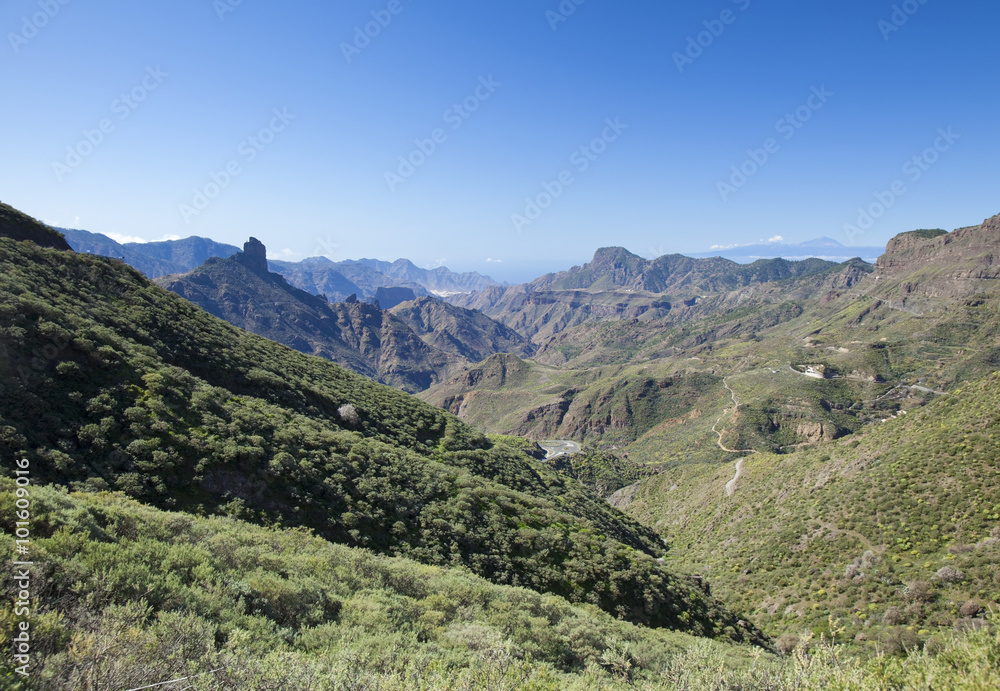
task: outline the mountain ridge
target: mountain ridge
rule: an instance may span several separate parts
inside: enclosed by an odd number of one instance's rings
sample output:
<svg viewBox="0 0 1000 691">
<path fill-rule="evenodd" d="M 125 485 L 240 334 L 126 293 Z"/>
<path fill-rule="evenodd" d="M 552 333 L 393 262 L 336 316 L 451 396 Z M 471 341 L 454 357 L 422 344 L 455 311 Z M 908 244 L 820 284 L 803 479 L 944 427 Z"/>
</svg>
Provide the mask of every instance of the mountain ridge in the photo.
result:
<svg viewBox="0 0 1000 691">
<path fill-rule="evenodd" d="M 159 277 L 154 282 L 202 307 L 208 312 L 246 330 L 268 337 L 303 352 L 332 360 L 373 379 L 411 392 L 423 390 L 469 363 L 508 349 L 527 355 L 535 349 L 525 338 L 486 316 L 426 297 L 396 305 L 390 310 L 356 299 L 333 303 L 295 287 L 281 274 L 270 272 L 265 247 L 253 237 L 242 252 L 229 259 L 214 259 L 186 274 Z M 394 288 L 404 299 L 414 297 L 410 289 Z M 375 294 L 388 295 L 382 287 Z"/>
<path fill-rule="evenodd" d="M 442 266 L 431 270 L 418 268 L 406 258 L 390 262 L 368 259 L 334 262 L 325 257 L 310 257 L 298 262 L 272 260 L 272 265 L 294 285 L 315 295 L 324 294 L 333 301 L 342 300 L 354 293 L 363 299 L 373 299 L 378 288 L 405 287 L 412 288 L 417 296 L 439 293 L 465 293 L 498 284 L 491 278 L 474 272 L 455 273 Z M 83 252 L 122 259 L 152 279 L 193 270 L 211 258 L 227 258 L 240 251 L 238 247 L 197 236 L 176 240 L 120 243 L 103 234 L 77 229 L 61 229 L 74 249 Z"/>
</svg>

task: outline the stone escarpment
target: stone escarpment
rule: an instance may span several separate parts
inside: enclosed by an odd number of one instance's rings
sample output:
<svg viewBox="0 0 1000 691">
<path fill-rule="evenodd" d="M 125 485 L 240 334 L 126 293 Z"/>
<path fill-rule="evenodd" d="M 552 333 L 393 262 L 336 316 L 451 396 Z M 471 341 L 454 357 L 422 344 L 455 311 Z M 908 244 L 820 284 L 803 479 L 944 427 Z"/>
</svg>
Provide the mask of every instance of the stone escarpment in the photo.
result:
<svg viewBox="0 0 1000 691">
<path fill-rule="evenodd" d="M 1000 279 L 1000 215 L 985 220 L 980 226 L 963 228 L 947 234 L 942 231 L 915 231 L 899 235 L 889 242 L 885 253 L 877 262 L 870 280 L 870 291 L 879 297 L 910 302 L 915 297 L 938 298 L 964 298 L 989 289 L 982 282 Z"/>
</svg>

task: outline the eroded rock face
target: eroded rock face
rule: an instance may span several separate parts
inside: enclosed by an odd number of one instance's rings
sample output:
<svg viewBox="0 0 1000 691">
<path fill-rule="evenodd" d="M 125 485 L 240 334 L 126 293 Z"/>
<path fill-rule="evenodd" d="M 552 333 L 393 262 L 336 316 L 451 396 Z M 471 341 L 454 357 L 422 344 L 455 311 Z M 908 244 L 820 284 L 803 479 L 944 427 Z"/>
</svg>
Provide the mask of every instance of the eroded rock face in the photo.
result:
<svg viewBox="0 0 1000 691">
<path fill-rule="evenodd" d="M 802 443 L 811 444 L 816 444 L 822 441 L 831 441 L 837 438 L 836 429 L 819 422 L 802 422 L 797 425 L 796 430 L 796 436 Z"/>
<path fill-rule="evenodd" d="M 888 297 L 904 299 L 914 296 L 938 298 L 962 298 L 983 290 L 982 281 L 1000 279 L 1000 215 L 985 221 L 979 226 L 965 228 L 933 237 L 928 237 L 919 233 L 904 233 L 889 241 L 886 252 L 876 263 L 871 280 L 876 294 L 885 293 Z"/>
<path fill-rule="evenodd" d="M 891 239 L 887 244 L 886 251 L 876 262 L 875 266 L 876 272 L 888 272 L 893 273 L 910 268 L 917 262 L 928 259 L 940 251 L 949 239 L 949 234 L 945 234 L 932 238 L 922 237 L 913 233 L 903 233 Z"/>
<path fill-rule="evenodd" d="M 404 302 L 417 300 L 414 292 L 411 288 L 403 287 L 379 287 L 376 291 L 375 300 L 380 307 L 385 310 L 389 310 Z"/>
<path fill-rule="evenodd" d="M 618 509 L 623 510 L 632 503 L 634 502 L 641 484 L 637 483 L 618 490 L 608 497 L 607 502 Z"/>
</svg>

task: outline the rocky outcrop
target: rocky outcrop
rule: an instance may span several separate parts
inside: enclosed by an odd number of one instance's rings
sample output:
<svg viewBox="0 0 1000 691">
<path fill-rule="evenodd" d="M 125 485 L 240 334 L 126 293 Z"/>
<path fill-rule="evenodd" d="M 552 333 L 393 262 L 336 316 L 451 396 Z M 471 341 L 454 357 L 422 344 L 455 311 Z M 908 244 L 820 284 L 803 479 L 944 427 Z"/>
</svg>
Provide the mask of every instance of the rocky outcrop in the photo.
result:
<svg viewBox="0 0 1000 691">
<path fill-rule="evenodd" d="M 833 426 L 818 422 L 801 422 L 796 426 L 795 434 L 802 444 L 816 444 L 823 441 L 832 441 L 838 437 L 838 430 Z"/>
<path fill-rule="evenodd" d="M 609 496 L 607 500 L 609 504 L 622 511 L 635 501 L 641 484 L 637 483 L 618 490 Z"/>
<path fill-rule="evenodd" d="M 991 281 L 1000 278 L 1000 216 L 989 218 L 978 226 L 963 228 L 950 233 L 935 231 L 917 231 L 900 234 L 888 243 L 886 252 L 877 262 L 869 284 L 871 293 L 904 303 L 917 297 L 934 298 L 962 298 L 984 291 L 983 281 Z"/>
<path fill-rule="evenodd" d="M 243 254 L 237 255 L 237 259 L 245 266 L 255 273 L 260 274 L 267 274 L 269 270 L 266 255 L 266 248 L 260 241 L 252 237 L 244 245 Z"/>
</svg>

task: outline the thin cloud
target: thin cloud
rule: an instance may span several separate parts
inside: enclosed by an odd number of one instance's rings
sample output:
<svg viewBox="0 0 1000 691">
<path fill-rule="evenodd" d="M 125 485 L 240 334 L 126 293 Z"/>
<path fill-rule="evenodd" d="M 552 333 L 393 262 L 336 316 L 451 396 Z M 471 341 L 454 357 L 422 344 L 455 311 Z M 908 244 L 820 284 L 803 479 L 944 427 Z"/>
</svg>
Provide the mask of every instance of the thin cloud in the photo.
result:
<svg viewBox="0 0 1000 691">
<path fill-rule="evenodd" d="M 782 235 L 777 235 L 765 240 L 762 238 L 757 241 L 757 243 L 737 243 L 726 245 L 717 244 L 713 245 L 709 248 L 710 251 L 723 250 L 727 250 L 745 247 L 751 247 L 755 245 L 768 244 L 780 244 L 786 242 Z"/>
<path fill-rule="evenodd" d="M 302 253 L 296 252 L 289 248 L 284 248 L 277 251 L 269 250 L 266 256 L 270 259 L 281 261 L 296 261 L 302 258 Z"/>
<path fill-rule="evenodd" d="M 130 243 L 139 244 L 147 244 L 151 242 L 156 242 L 177 241 L 181 239 L 180 235 L 171 234 L 167 234 L 156 240 L 148 240 L 144 238 L 136 236 L 132 236 L 110 232 L 105 232 L 104 235 L 121 244 L 126 244 Z"/>
<path fill-rule="evenodd" d="M 722 245 L 716 244 L 711 246 L 709 249 L 710 251 L 721 250 L 727 250 L 742 247 L 748 247 L 753 245 L 755 243 L 742 243 L 744 244 L 736 243 L 738 244 Z"/>
<path fill-rule="evenodd" d="M 150 242 L 149 240 L 135 236 L 130 236 L 112 232 L 105 232 L 104 235 L 121 244 L 133 243 L 144 244 Z"/>
</svg>

